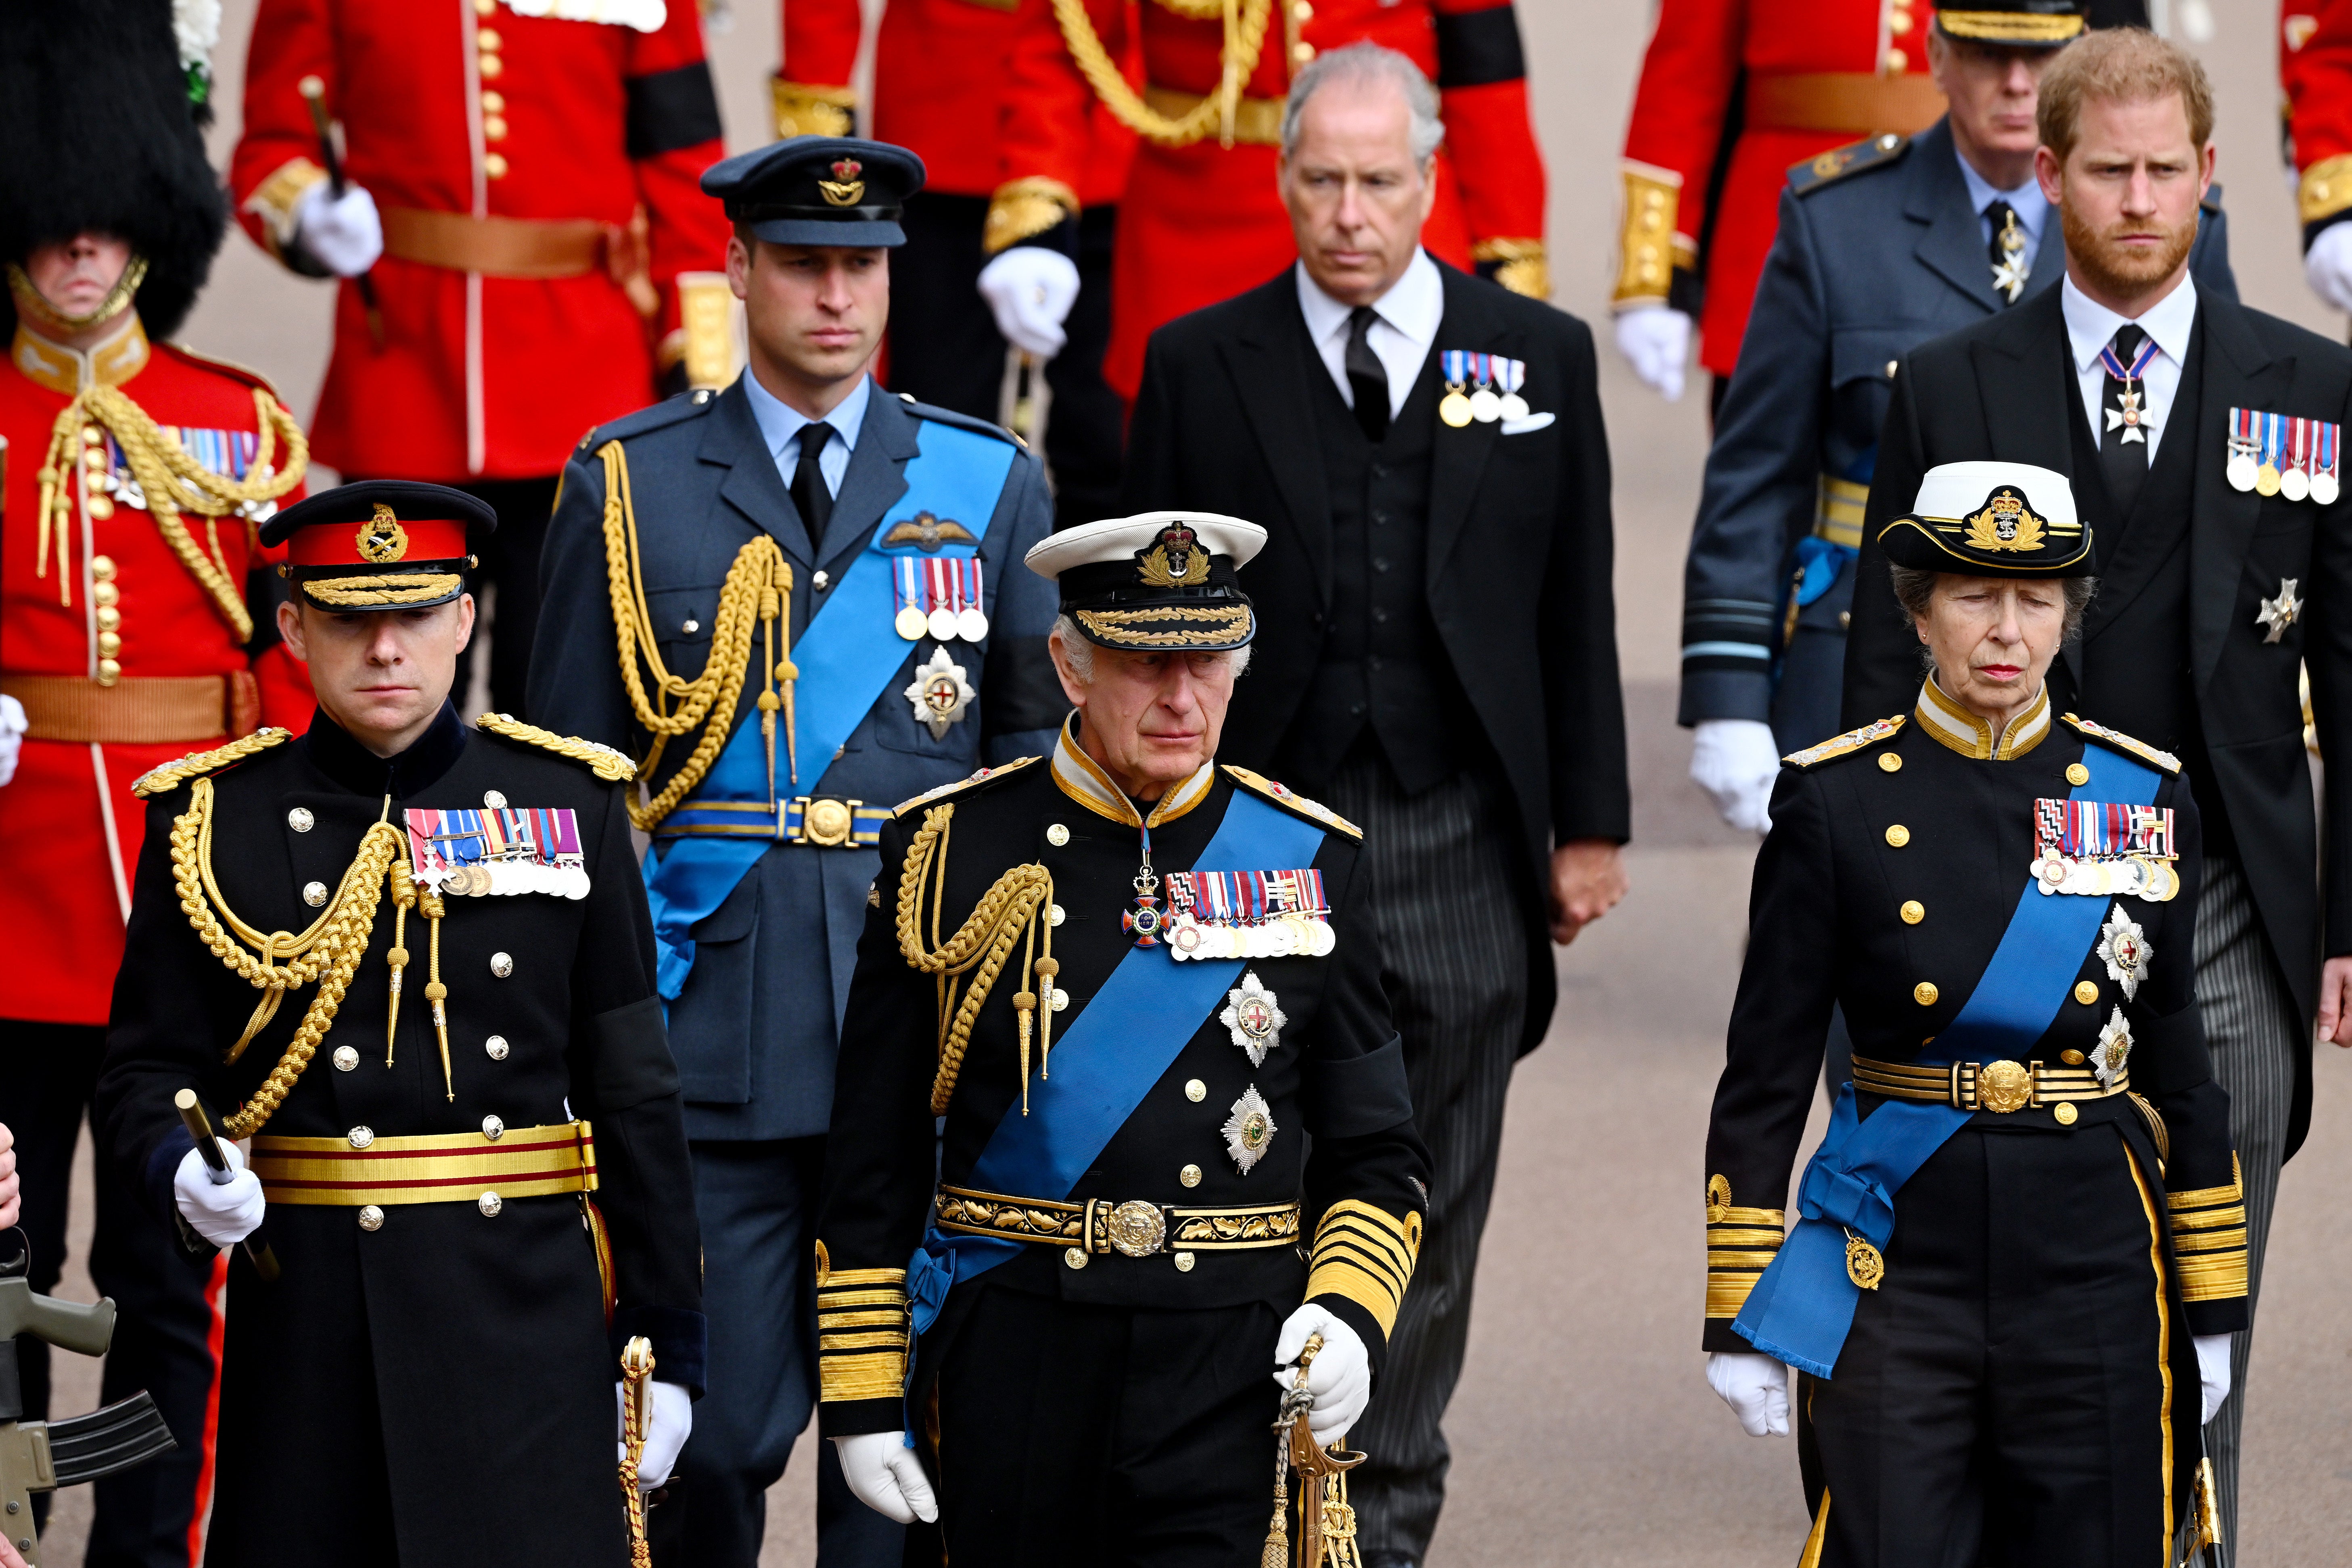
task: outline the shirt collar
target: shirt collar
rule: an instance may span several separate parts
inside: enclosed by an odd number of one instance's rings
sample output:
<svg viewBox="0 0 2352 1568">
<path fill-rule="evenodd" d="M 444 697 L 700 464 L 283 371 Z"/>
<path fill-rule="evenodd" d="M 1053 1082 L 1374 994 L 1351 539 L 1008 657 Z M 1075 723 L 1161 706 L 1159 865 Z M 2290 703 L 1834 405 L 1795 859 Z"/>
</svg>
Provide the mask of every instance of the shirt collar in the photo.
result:
<svg viewBox="0 0 2352 1568">
<path fill-rule="evenodd" d="M 1076 742 L 1077 715 L 1074 711 L 1066 721 L 1057 739 L 1051 763 L 1052 776 L 1065 794 L 1095 813 L 1120 825 L 1149 829 L 1184 816 L 1204 799 L 1214 782 L 1214 762 L 1207 763 L 1181 784 L 1166 791 L 1147 817 Z"/>
<path fill-rule="evenodd" d="M 2036 179 L 2030 176 L 2022 185 L 2011 191 L 1994 186 L 1960 154 L 1955 142 L 1954 154 L 1967 186 L 1972 208 L 1980 216 L 1995 200 L 2006 201 L 2015 212 L 2021 226 L 2038 240 L 2050 205 Z"/>
<path fill-rule="evenodd" d="M 62 346 L 34 332 L 20 316 L 11 349 L 11 362 L 26 379 L 69 398 L 89 385 L 118 385 L 129 380 L 146 365 L 152 351 L 136 311 L 125 310 L 120 330 L 85 352 Z"/>
<path fill-rule="evenodd" d="M 317 710 L 303 741 L 313 763 L 336 782 L 360 795 L 405 799 L 438 781 L 455 765 L 467 742 L 467 730 L 446 700 L 425 731 L 405 750 L 391 758 L 382 758 L 368 750 L 321 710 Z"/>
<path fill-rule="evenodd" d="M 2024 711 L 2010 721 L 1996 738 L 1990 724 L 1944 693 L 1931 677 L 1923 686 L 1914 712 L 1923 731 L 1949 749 L 1977 760 L 2011 761 L 2032 750 L 2050 732 L 2051 720 L 2046 683 Z"/>
<path fill-rule="evenodd" d="M 2131 320 L 2090 299 L 2078 289 L 2070 274 L 2062 280 L 2062 310 L 2069 334 L 2071 353 L 2079 372 L 2087 374 L 2120 327 Z M 2197 296 L 2193 278 L 2185 275 L 2173 291 L 2135 321 L 2177 366 L 2185 364 L 2196 316 Z"/>
<path fill-rule="evenodd" d="M 1444 311 L 1444 279 L 1425 250 L 1417 248 L 1408 267 L 1389 289 L 1372 302 L 1373 310 L 1389 325 L 1414 342 L 1433 342 Z M 1300 261 L 1294 269 L 1299 302 L 1311 339 L 1318 343 L 1345 330 L 1352 307 L 1332 298 L 1314 282 Z"/>
<path fill-rule="evenodd" d="M 797 463 L 799 432 L 813 421 L 767 391 L 747 366 L 741 375 L 751 411 L 772 456 L 781 463 Z M 870 375 L 861 376 L 856 385 L 824 418 L 852 452 L 855 448 L 874 384 Z"/>
</svg>

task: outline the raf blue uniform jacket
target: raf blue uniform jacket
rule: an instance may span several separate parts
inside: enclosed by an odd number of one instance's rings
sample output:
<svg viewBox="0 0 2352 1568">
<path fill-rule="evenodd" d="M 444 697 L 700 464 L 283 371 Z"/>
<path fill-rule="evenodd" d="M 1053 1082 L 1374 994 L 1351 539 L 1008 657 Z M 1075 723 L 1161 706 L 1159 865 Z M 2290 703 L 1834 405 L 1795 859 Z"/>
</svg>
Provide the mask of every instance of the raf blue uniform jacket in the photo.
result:
<svg viewBox="0 0 2352 1568">
<path fill-rule="evenodd" d="M 637 524 L 646 603 L 667 668 L 691 679 L 707 661 L 720 587 L 739 551 L 760 531 L 772 535 L 793 568 L 790 624 L 794 642 L 908 486 L 903 475 L 929 421 L 1013 438 L 992 425 L 874 390 L 823 538 L 813 540 L 764 442 L 740 381 L 722 392 L 677 397 L 590 432 L 569 460 L 541 562 L 542 612 L 527 689 L 531 722 L 646 755 L 652 738 L 636 724 L 622 679 L 602 531 L 606 484 L 598 449 L 614 438 L 623 443 Z M 769 1140 L 822 1134 L 830 1118 L 839 1030 L 870 889 L 882 867 L 876 848 L 778 844 L 769 849 L 718 910 L 694 928 L 695 964 L 668 1012 L 669 1041 L 680 1072 L 688 1137 L 698 1140 Z M 1023 566 L 1024 552 L 1051 530 L 1052 506 L 1041 464 L 1024 449 L 1014 456 L 980 550 L 990 633 L 977 659 L 963 642 L 949 645 L 979 697 L 937 741 L 901 692 L 935 643 L 908 642 L 906 659 L 835 759 L 801 757 L 798 793 L 889 806 L 988 765 L 1048 751 L 1066 707 L 1045 646 L 1058 605 L 1053 585 Z M 671 741 L 651 785 L 656 791 L 694 750 L 694 734 Z M 757 723 L 758 680 L 747 679 L 736 722 Z M 841 609 L 888 619 L 895 608 L 886 596 Z"/>
<path fill-rule="evenodd" d="M 1913 138 L 1858 143 L 1841 171 L 1822 178 L 1811 163 L 1792 168 L 1738 360 L 1720 409 L 1686 564 L 1679 723 L 1738 718 L 1772 722 L 1784 752 L 1835 733 L 1854 564 L 1850 552 L 1836 563 L 1836 582 L 1800 611 L 1792 636 L 1788 625 L 1798 546 L 1813 531 L 1822 475 L 1868 484 L 1896 363 L 1920 342 L 1970 325 L 2006 308 L 1994 288 L 1981 218 L 1973 208 L 1946 120 Z M 2200 290 L 2237 298 L 2218 184 L 2206 196 L 2190 262 Z M 2065 267 L 2059 216 L 2051 208 L 2021 302 L 2056 284 Z"/>
</svg>

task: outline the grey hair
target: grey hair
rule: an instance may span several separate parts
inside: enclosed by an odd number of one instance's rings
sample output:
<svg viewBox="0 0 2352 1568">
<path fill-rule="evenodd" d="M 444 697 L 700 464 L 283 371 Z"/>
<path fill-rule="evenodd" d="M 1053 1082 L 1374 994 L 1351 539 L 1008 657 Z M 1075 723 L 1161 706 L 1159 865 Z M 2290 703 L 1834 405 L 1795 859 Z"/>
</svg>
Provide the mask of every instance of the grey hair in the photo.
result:
<svg viewBox="0 0 2352 1568">
<path fill-rule="evenodd" d="M 1065 612 L 1058 616 L 1052 629 L 1061 636 L 1066 655 L 1072 668 L 1083 684 L 1091 684 L 1094 679 L 1095 645 L 1086 637 L 1071 616 Z M 1245 646 L 1223 651 L 1237 679 L 1245 673 L 1250 662 L 1251 646 Z"/>
<path fill-rule="evenodd" d="M 1945 575 L 1967 575 L 1889 564 L 1893 588 L 1899 605 L 1915 624 L 1927 616 L 1936 584 Z M 2098 588 L 2098 581 L 2095 576 L 2060 578 L 2064 598 L 2064 612 L 2061 645 L 2072 642 L 2078 637 L 2085 613 Z M 1935 667 L 1931 652 L 1922 648 L 1925 673 L 1933 674 Z"/>
<path fill-rule="evenodd" d="M 1321 53 L 1298 72 L 1289 86 L 1280 133 L 1281 154 L 1288 160 L 1297 151 L 1306 103 L 1318 89 L 1336 79 L 1356 85 L 1381 80 L 1392 80 L 1403 95 L 1410 111 L 1412 153 L 1416 164 L 1425 168 L 1444 139 L 1438 92 L 1411 58 L 1397 50 L 1366 41 Z"/>
</svg>

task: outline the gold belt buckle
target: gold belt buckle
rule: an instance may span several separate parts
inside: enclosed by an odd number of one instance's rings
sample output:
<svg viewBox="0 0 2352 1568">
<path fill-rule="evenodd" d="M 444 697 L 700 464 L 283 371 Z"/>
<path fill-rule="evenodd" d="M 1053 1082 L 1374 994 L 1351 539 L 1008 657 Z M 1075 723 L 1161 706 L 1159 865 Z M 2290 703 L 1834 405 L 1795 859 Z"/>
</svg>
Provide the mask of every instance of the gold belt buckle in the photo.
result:
<svg viewBox="0 0 2352 1568">
<path fill-rule="evenodd" d="M 1111 1248 L 1129 1258 L 1147 1258 L 1164 1250 L 1168 1219 L 1160 1206 L 1139 1200 L 1129 1200 L 1108 1209 L 1106 1217 L 1107 1237 Z"/>
<path fill-rule="evenodd" d="M 826 797 L 813 797 L 804 799 L 802 822 L 803 841 L 820 847 L 835 847 L 846 843 L 852 833 L 854 816 L 851 806 L 842 800 Z"/>
<path fill-rule="evenodd" d="M 1976 1079 L 1976 1098 L 1980 1108 L 2000 1114 L 2009 1114 L 2028 1106 L 2032 1097 L 2033 1086 L 2032 1077 L 2026 1068 L 2013 1060 L 2000 1059 L 1985 1065 L 1979 1069 Z"/>
</svg>

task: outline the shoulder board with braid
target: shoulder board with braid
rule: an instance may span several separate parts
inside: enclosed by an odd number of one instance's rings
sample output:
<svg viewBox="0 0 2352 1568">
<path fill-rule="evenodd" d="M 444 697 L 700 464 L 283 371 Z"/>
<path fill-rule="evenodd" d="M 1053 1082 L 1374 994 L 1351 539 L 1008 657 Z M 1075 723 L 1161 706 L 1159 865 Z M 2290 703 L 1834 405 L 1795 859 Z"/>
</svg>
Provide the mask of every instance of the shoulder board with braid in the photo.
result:
<svg viewBox="0 0 2352 1568">
<path fill-rule="evenodd" d="M 1234 764 L 1221 764 L 1223 771 L 1244 788 L 1317 823 L 1357 839 L 1362 838 L 1362 830 L 1324 805 L 1253 771 Z"/>
<path fill-rule="evenodd" d="M 291 731 L 274 726 L 265 728 L 217 748 L 193 753 L 152 769 L 133 782 L 133 794 L 142 799 L 170 792 L 187 780 L 204 776 L 243 761 L 291 738 Z"/>
<path fill-rule="evenodd" d="M 586 765 L 601 779 L 626 784 L 635 779 L 635 765 L 624 752 L 606 745 L 579 738 L 562 735 L 521 722 L 504 713 L 487 712 L 477 718 L 477 730 L 519 743 L 533 746 Z"/>
<path fill-rule="evenodd" d="M 2088 739 L 2126 753 L 2170 773 L 2179 773 L 2182 764 L 2178 757 L 2137 739 L 2067 711 L 2061 716 L 2063 721 Z"/>
<path fill-rule="evenodd" d="M 1896 734 L 1907 721 L 1907 715 L 1895 715 L 1843 733 L 1782 757 L 1784 763 L 1803 769 L 1856 752 Z"/>
<path fill-rule="evenodd" d="M 1889 132 L 1820 153 L 1790 165 L 1786 178 L 1788 188 L 1801 198 L 1850 176 L 1893 164 L 1901 160 L 1909 150 L 1910 139 Z"/>
<path fill-rule="evenodd" d="M 893 817 L 902 816 L 910 810 L 1002 777 L 1041 760 L 1039 756 L 1024 756 L 1001 765 L 982 768 L 965 778 L 940 785 L 900 803 L 892 809 Z"/>
</svg>

